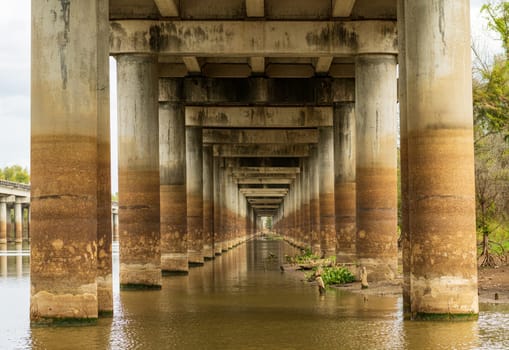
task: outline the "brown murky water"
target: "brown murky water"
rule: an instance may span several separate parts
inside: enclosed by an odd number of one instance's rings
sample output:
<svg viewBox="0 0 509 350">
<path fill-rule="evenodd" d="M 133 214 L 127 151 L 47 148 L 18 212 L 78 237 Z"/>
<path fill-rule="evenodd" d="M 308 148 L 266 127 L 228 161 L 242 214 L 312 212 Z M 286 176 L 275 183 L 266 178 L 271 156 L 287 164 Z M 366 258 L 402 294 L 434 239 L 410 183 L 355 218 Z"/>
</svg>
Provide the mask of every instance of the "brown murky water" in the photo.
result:
<svg viewBox="0 0 509 350">
<path fill-rule="evenodd" d="M 124 292 L 115 291 L 115 314 L 113 318 L 100 320 L 98 326 L 63 328 L 30 328 L 28 316 L 29 304 L 29 251 L 14 247 L 0 247 L 0 349 L 284 349 L 509 349 L 509 307 L 483 306 L 479 321 L 455 323 L 411 322 L 403 321 L 401 314 L 401 298 L 371 297 L 365 302 L 362 296 L 330 290 L 325 297 L 320 297 L 315 288 L 301 281 L 298 277 L 280 272 L 279 266 L 285 255 L 293 255 L 297 251 L 283 242 L 258 240 L 242 245 L 200 268 L 193 268 L 189 275 L 164 277 L 162 291 Z M 118 273 L 118 255 L 115 255 L 114 271 Z"/>
</svg>

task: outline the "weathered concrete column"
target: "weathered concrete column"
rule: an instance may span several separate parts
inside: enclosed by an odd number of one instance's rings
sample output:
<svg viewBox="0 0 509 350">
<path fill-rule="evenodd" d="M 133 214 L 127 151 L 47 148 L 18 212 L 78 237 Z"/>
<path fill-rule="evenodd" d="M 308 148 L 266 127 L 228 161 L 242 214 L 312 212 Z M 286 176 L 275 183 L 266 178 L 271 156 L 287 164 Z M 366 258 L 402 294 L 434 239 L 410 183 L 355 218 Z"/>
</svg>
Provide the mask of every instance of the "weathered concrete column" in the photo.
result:
<svg viewBox="0 0 509 350">
<path fill-rule="evenodd" d="M 356 142 L 355 133 L 356 124 L 355 119 L 355 103 L 351 102 L 338 103 L 334 105 L 334 152 L 335 174 L 335 203 L 336 225 L 337 251 L 336 253 L 337 261 L 341 263 L 350 263 L 356 261 L 356 203 L 355 160 L 356 156 L 355 145 Z"/>
<path fill-rule="evenodd" d="M 409 188 L 408 165 L 408 143 L 407 120 L 407 86 L 406 57 L 405 0 L 398 0 L 397 6 L 398 30 L 398 65 L 399 69 L 398 80 L 398 92 L 400 125 L 400 178 L 401 204 L 400 239 L 402 251 L 403 279 L 403 308 L 404 318 L 411 319 L 410 294 L 411 248 L 410 243 L 409 220 Z"/>
<path fill-rule="evenodd" d="M 119 223 L 118 216 L 118 208 L 114 209 L 113 208 L 112 217 L 112 228 L 113 232 L 112 237 L 113 235 L 113 241 L 118 241 L 119 239 L 119 231 L 118 227 Z"/>
<path fill-rule="evenodd" d="M 213 160 L 213 223 L 214 253 L 217 257 L 222 254 L 223 237 L 221 223 L 221 169 L 220 164 L 222 159 L 218 157 L 214 157 Z"/>
<path fill-rule="evenodd" d="M 4 198 L 0 198 L 0 244 L 4 244 L 7 243 L 7 204 Z"/>
<path fill-rule="evenodd" d="M 188 243 L 188 262 L 190 266 L 198 266 L 203 265 L 204 261 L 203 242 L 203 158 L 202 129 L 199 127 L 186 127 L 185 135 L 186 141 L 186 156 L 187 200 L 187 221 Z"/>
<path fill-rule="evenodd" d="M 97 107 L 98 58 L 97 41 L 98 10 L 95 2 L 64 2 L 56 0 L 33 1 L 31 10 L 32 20 L 31 121 L 31 183 L 32 233 L 30 266 L 31 288 L 30 318 L 32 323 L 55 324 L 69 321 L 87 323 L 94 322 L 98 316 L 97 284 L 96 280 L 97 270 Z"/>
<path fill-rule="evenodd" d="M 23 211 L 22 204 L 20 200 L 21 199 L 16 198 L 14 210 L 15 220 L 15 242 L 18 243 L 22 243 L 23 239 Z"/>
<path fill-rule="evenodd" d="M 321 127 L 319 130 L 320 137 L 318 146 L 319 162 L 319 175 L 320 191 L 319 195 L 320 207 L 320 223 L 321 251 L 325 257 L 335 256 L 336 248 L 335 212 L 334 191 L 334 142 L 333 127 Z"/>
<path fill-rule="evenodd" d="M 213 153 L 211 145 L 205 145 L 203 148 L 203 252 L 204 258 L 209 260 L 214 258 L 214 242 L 213 238 L 214 226 L 214 220 L 213 185 L 214 180 L 213 175 Z"/>
<path fill-rule="evenodd" d="M 356 57 L 356 161 L 357 251 L 360 264 L 367 267 L 370 281 L 393 279 L 397 271 L 397 166 L 396 133 L 396 58 L 391 55 L 366 55 Z"/>
<path fill-rule="evenodd" d="M 161 289 L 160 218 L 159 144 L 158 139 L 159 130 L 158 111 L 158 69 L 156 57 L 140 55 L 117 56 L 118 102 L 119 162 L 119 215 L 120 247 L 120 288 L 148 288 Z"/>
<path fill-rule="evenodd" d="M 453 318 L 476 318 L 478 313 L 475 208 L 475 193 L 472 108 L 469 1 L 427 1 L 407 0 L 405 4 L 406 25 L 408 158 L 410 186 L 410 234 L 412 253 L 411 280 L 411 310 L 414 318 L 420 319 Z"/>
<path fill-rule="evenodd" d="M 188 273 L 187 210 L 186 177 L 185 114 L 185 110 L 182 101 L 182 81 L 177 79 L 165 79 L 165 91 L 169 101 L 159 104 L 159 143 L 160 165 L 161 233 L 161 268 L 164 273 Z"/>
<path fill-rule="evenodd" d="M 103 39 L 109 36 L 109 5 L 107 1 L 98 1 L 98 15 L 100 19 L 98 23 L 98 34 L 97 43 L 98 53 L 97 112 L 97 211 L 97 286 L 99 315 L 106 316 L 111 316 L 113 312 L 112 262 L 112 234 L 111 195 L 112 191 L 111 184 L 110 109 L 109 41 Z"/>
<path fill-rule="evenodd" d="M 220 169 L 220 222 L 222 241 L 222 252 L 226 252 L 228 249 L 229 232 L 228 215 L 227 199 L 228 193 L 228 170 L 227 165 L 225 159 L 222 159 Z"/>
<path fill-rule="evenodd" d="M 303 229 L 304 233 L 303 238 L 304 242 L 303 243 L 305 248 L 311 248 L 311 236 L 310 213 L 310 184 L 309 180 L 310 176 L 309 167 L 309 158 L 307 158 L 303 161 L 302 172 L 302 188 L 303 202 L 302 206 L 303 216 Z"/>
<path fill-rule="evenodd" d="M 318 168 L 318 150 L 317 146 L 310 146 L 310 187 L 310 218 L 312 250 L 313 253 L 319 255 L 321 254 L 320 230 L 320 198 L 319 193 L 320 186 Z"/>
</svg>

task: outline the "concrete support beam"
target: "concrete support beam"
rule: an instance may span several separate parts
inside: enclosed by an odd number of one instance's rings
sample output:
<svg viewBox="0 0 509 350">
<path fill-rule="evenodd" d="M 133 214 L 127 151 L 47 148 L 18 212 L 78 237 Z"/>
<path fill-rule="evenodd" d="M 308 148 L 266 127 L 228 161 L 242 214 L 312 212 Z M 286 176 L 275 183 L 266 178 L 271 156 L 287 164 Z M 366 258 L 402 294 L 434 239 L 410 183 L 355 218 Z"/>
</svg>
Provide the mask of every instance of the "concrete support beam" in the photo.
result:
<svg viewBox="0 0 509 350">
<path fill-rule="evenodd" d="M 300 173 L 300 167 L 240 167 L 234 168 L 231 172 L 234 176 L 241 177 L 245 176 L 266 175 L 289 175 L 296 174 Z"/>
<path fill-rule="evenodd" d="M 332 127 L 324 127 L 320 129 L 320 141 L 318 145 L 319 163 L 319 178 L 320 186 L 319 190 L 320 216 L 320 227 L 321 247 L 322 255 L 328 257 L 335 256 L 336 250 L 335 208 L 334 193 L 334 131 Z"/>
<path fill-rule="evenodd" d="M 332 126 L 332 109 L 327 107 L 186 107 L 186 126 L 199 126 L 211 128 L 217 127 L 244 128 L 309 128 L 323 126 Z"/>
<path fill-rule="evenodd" d="M 214 248 L 214 254 L 217 256 L 222 254 L 222 247 L 223 237 L 221 223 L 221 209 L 222 211 L 221 202 L 221 166 L 220 168 L 221 158 L 213 158 L 213 208 Z"/>
<path fill-rule="evenodd" d="M 190 266 L 199 266 L 204 264 L 204 254 L 203 250 L 204 246 L 203 235 L 203 156 L 202 129 L 198 127 L 186 127 L 185 133 L 186 153 L 187 203 L 187 221 L 188 243 L 188 261 Z"/>
<path fill-rule="evenodd" d="M 197 74 L 201 73 L 201 67 L 196 57 L 194 56 L 183 56 L 182 59 L 185 65 L 188 72 L 188 73 L 193 74 Z"/>
<path fill-rule="evenodd" d="M 159 157 L 159 127 L 157 94 L 158 82 L 157 58 L 149 56 L 117 56 L 119 155 L 119 200 L 120 262 L 120 288 L 161 289 L 160 221 L 160 180 Z"/>
<path fill-rule="evenodd" d="M 289 184 L 293 183 L 293 179 L 283 178 L 264 178 L 259 177 L 255 178 L 240 178 L 235 180 L 236 183 L 240 185 L 241 184 L 248 184 L 252 185 L 257 184 L 263 185 L 276 184 Z"/>
<path fill-rule="evenodd" d="M 197 77 L 185 77 L 182 82 L 184 94 L 182 98 L 187 105 L 212 105 L 210 106 L 243 105 L 300 106 L 306 105 L 321 106 L 330 106 L 335 102 L 355 102 L 355 79 L 333 79 L 324 77 L 305 79 L 273 79 L 262 77 L 257 77 L 242 79 L 220 79 Z M 160 102 L 171 101 L 172 97 L 172 79 L 160 79 L 159 96 Z M 354 77 L 355 72 L 353 64 L 348 64 L 344 69 L 350 77 Z M 335 68 L 333 64 L 331 71 Z M 184 75 L 187 73 L 184 68 Z"/>
<path fill-rule="evenodd" d="M 336 255 L 337 261 L 343 263 L 351 263 L 356 261 L 356 181 L 355 173 L 356 139 L 355 103 L 345 103 L 334 105 L 334 152 L 335 174 L 335 203 L 336 225 L 337 248 Z"/>
<path fill-rule="evenodd" d="M 186 183 L 186 154 L 184 106 L 182 102 L 182 85 L 180 79 L 173 79 L 172 84 L 172 102 L 159 103 L 159 134 L 161 213 L 161 268 L 164 273 L 188 273 L 187 240 L 187 206 Z"/>
<path fill-rule="evenodd" d="M 246 13 L 247 17 L 264 17 L 265 13 L 264 2 L 264 0 L 246 0 Z"/>
<path fill-rule="evenodd" d="M 109 36 L 109 3 L 104 1 L 98 1 L 98 34 L 97 42 L 98 54 L 97 60 L 98 68 L 97 103 L 97 190 L 97 280 L 98 310 L 100 316 L 111 316 L 113 312 L 112 260 L 112 217 L 111 212 L 112 208 L 111 193 L 111 165 L 110 156 L 111 152 L 110 137 L 110 102 L 109 43 L 104 38 Z"/>
<path fill-rule="evenodd" d="M 321 56 L 349 56 L 358 54 L 379 53 L 397 54 L 397 41 L 396 22 L 384 20 L 346 21 L 201 21 L 189 21 L 117 20 L 111 22 L 110 46 L 112 55 L 133 53 L 144 54 L 157 54 L 191 56 L 279 57 L 284 56 L 312 57 Z M 137 38 L 147 38 L 144 40 L 137 40 Z M 173 45 L 176 41 L 180 45 Z"/>
<path fill-rule="evenodd" d="M 397 99 L 396 74 L 396 57 L 391 55 L 365 55 L 356 58 L 356 96 L 358 96 L 355 113 L 356 117 L 356 190 L 357 224 L 357 253 L 360 264 L 368 269 L 368 278 L 374 281 L 393 279 L 397 272 L 397 161 L 396 138 L 396 103 Z"/>
<path fill-rule="evenodd" d="M 324 74 L 328 73 L 331 66 L 333 60 L 333 56 L 326 56 L 324 57 L 319 57 L 316 62 L 315 67 L 315 72 L 318 74 Z"/>
<path fill-rule="evenodd" d="M 98 316 L 97 283 L 97 141 L 98 33 L 97 29 L 100 18 L 96 6 L 86 2 L 63 3 L 57 0 L 33 1 L 31 12 L 32 19 L 31 120 L 31 204 L 32 212 L 30 262 L 31 273 L 30 278 L 30 319 L 33 324 L 55 324 L 69 320 L 86 323 L 94 322 Z"/>
<path fill-rule="evenodd" d="M 303 144 L 318 143 L 318 131 L 315 129 L 292 129 L 288 130 L 280 129 L 247 130 L 229 129 L 203 129 L 203 143 L 206 144 Z"/>
<path fill-rule="evenodd" d="M 410 196 L 410 235 L 412 251 L 411 282 L 411 311 L 415 319 L 431 319 L 478 318 L 478 290 L 476 249 L 475 194 L 472 107 L 470 31 L 469 10 L 469 1 L 429 2 L 410 0 L 405 2 L 406 30 L 408 164 Z"/>
<path fill-rule="evenodd" d="M 214 223 L 213 221 L 214 217 L 213 186 L 214 182 L 213 173 L 213 159 L 214 159 L 211 146 L 203 146 L 203 224 L 203 254 L 205 259 L 213 259 L 214 255 Z"/>
<path fill-rule="evenodd" d="M 177 17 L 179 16 L 179 12 L 177 0 L 154 0 L 155 3 L 162 17 Z"/>
<path fill-rule="evenodd" d="M 288 193 L 288 189 L 286 188 L 242 188 L 238 191 L 247 197 L 278 197 L 286 195 Z"/>
<path fill-rule="evenodd" d="M 290 145 L 272 144 L 250 145 L 242 145 L 214 145 L 214 157 L 237 158 L 241 157 L 246 158 L 253 157 L 257 158 L 262 157 L 307 157 L 309 153 L 307 145 Z"/>
<path fill-rule="evenodd" d="M 332 16 L 335 17 L 350 17 L 353 8 L 355 4 L 356 0 L 333 0 L 332 7 Z"/>
<path fill-rule="evenodd" d="M 262 198 L 264 199 L 256 198 L 248 198 L 247 201 L 251 204 L 258 204 L 262 203 L 269 204 L 280 204 L 284 201 L 283 200 L 282 198 Z"/>
<path fill-rule="evenodd" d="M 252 73 L 255 74 L 261 74 L 265 73 L 265 58 L 263 57 L 250 57 L 249 60 L 249 64 L 251 68 Z"/>
</svg>

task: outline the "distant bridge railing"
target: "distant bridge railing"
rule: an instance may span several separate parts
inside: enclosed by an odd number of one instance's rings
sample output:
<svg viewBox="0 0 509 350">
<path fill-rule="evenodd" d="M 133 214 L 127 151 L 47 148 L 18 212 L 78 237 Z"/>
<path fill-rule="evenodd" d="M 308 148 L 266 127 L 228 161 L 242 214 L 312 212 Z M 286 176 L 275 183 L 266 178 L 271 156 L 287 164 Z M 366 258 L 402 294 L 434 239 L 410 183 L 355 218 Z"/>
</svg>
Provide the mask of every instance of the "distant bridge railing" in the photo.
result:
<svg viewBox="0 0 509 350">
<path fill-rule="evenodd" d="M 26 191 L 30 191 L 30 185 L 28 184 L 24 184 L 10 181 L 4 180 L 0 180 L 0 186 L 7 187 L 15 189 L 25 190 Z"/>
</svg>

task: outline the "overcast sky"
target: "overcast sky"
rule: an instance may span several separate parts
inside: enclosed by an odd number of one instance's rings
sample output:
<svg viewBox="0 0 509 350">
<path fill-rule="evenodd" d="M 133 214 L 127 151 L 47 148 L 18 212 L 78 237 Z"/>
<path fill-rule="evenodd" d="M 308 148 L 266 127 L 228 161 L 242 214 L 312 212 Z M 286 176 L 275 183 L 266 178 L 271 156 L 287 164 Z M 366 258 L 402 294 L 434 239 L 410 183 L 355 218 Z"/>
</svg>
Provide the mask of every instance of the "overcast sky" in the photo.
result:
<svg viewBox="0 0 509 350">
<path fill-rule="evenodd" d="M 0 15 L 0 74 L 0 167 L 17 164 L 28 168 L 30 164 L 30 30 L 30 0 L 17 0 L 13 1 L 4 1 Z M 485 32 L 485 23 L 479 9 L 486 0 L 471 0 L 472 35 L 475 41 L 484 49 L 491 51 L 497 50 L 500 44 L 493 40 L 493 35 Z M 115 65 L 114 60 L 110 60 L 112 82 L 111 86 L 112 134 L 116 136 L 116 121 Z M 116 169 L 116 139 L 112 137 L 112 167 Z M 113 179 L 113 193 L 117 187 L 117 180 Z"/>
</svg>

